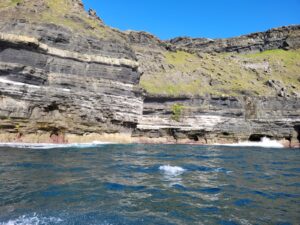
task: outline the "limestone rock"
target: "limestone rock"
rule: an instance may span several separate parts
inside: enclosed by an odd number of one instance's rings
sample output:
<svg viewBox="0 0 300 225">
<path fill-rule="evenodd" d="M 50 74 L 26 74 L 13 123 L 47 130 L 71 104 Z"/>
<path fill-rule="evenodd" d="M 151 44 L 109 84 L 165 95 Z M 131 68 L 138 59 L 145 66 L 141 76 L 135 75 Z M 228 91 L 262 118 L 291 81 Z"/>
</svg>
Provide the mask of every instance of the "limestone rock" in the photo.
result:
<svg viewBox="0 0 300 225">
<path fill-rule="evenodd" d="M 168 42 L 176 48 L 174 49 L 188 51 L 193 53 L 204 52 L 236 52 L 240 53 L 249 52 L 259 52 L 272 49 L 296 49 L 300 47 L 300 25 L 293 26 L 286 26 L 278 28 L 271 29 L 265 32 L 260 32 L 242 36 L 234 38 L 224 39 L 193 38 L 184 37 L 180 37 L 172 39 Z"/>
<path fill-rule="evenodd" d="M 123 32 L 105 26 L 94 10 L 85 12 L 81 0 L 63 0 L 59 1 L 37 0 L 25 0 L 20 2 L 4 0 L 0 15 L 0 141 L 29 141 L 28 137 L 34 137 L 31 141 L 67 142 L 71 140 L 92 141 L 103 135 L 108 135 L 113 138 L 121 134 L 127 140 L 131 135 L 137 138 L 145 138 L 180 142 L 185 140 L 203 144 L 218 142 L 236 142 L 240 140 L 256 140 L 264 136 L 276 139 L 285 139 L 294 145 L 299 144 L 300 128 L 300 104 L 297 85 L 288 87 L 296 94 L 290 98 L 283 82 L 268 77 L 265 85 L 274 91 L 277 97 L 255 96 L 245 91 L 234 97 L 226 96 L 222 94 L 214 95 L 192 96 L 150 95 L 139 87 L 142 74 L 154 74 L 158 82 L 164 73 L 170 76 L 169 82 L 181 82 L 186 78 L 191 83 L 195 82 L 195 77 L 200 78 L 202 83 L 212 87 L 227 85 L 227 80 L 221 80 L 223 67 L 216 72 L 217 60 L 211 60 L 213 68 L 204 70 L 206 60 L 220 52 L 255 52 L 278 48 L 288 50 L 300 47 L 299 25 L 283 27 L 230 39 L 214 39 L 181 37 L 164 42 L 150 33 L 133 31 Z M 262 73 L 270 74 L 270 64 L 266 62 L 257 62 L 247 61 L 241 65 L 248 70 L 255 70 L 263 81 Z M 202 59 L 200 69 L 195 58 L 185 59 L 186 52 L 196 53 L 192 55 Z M 172 58 L 177 50 L 182 50 L 178 58 Z M 166 61 L 166 54 L 174 63 Z M 238 60 L 233 56 L 228 61 Z"/>
<path fill-rule="evenodd" d="M 98 16 L 95 10 L 91 9 L 89 9 L 88 12 L 89 16 L 94 19 L 98 20 L 102 25 L 103 23 L 103 22 Z"/>
<path fill-rule="evenodd" d="M 281 139 L 290 140 L 291 136 L 295 140 L 299 138 L 300 110 L 300 102 L 298 98 L 283 99 L 276 97 L 272 98 L 256 97 L 192 97 L 182 96 L 177 98 L 166 96 L 149 96 L 145 98 L 144 107 L 144 116 L 140 120 L 134 135 L 136 136 L 163 137 L 168 136 L 178 140 L 183 138 L 197 143 L 209 143 L 220 142 L 222 139 L 225 143 L 232 142 L 254 140 L 254 136 L 257 137 L 255 141 L 259 141 L 264 136 L 280 140 Z M 175 104 L 181 104 L 184 110 L 179 121 L 172 120 L 172 106 Z"/>
</svg>

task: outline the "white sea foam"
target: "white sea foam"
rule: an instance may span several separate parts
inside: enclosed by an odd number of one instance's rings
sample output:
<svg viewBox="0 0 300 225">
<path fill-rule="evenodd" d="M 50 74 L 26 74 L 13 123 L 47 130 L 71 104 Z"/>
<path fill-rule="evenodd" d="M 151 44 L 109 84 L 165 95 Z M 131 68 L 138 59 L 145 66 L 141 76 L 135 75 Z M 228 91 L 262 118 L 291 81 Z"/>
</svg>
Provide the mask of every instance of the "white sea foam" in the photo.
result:
<svg viewBox="0 0 300 225">
<path fill-rule="evenodd" d="M 59 144 L 41 143 L 36 144 L 28 143 L 0 143 L 0 147 L 11 147 L 16 148 L 35 149 L 45 149 L 64 148 L 82 148 L 95 147 L 108 144 L 114 144 L 110 142 L 102 142 L 94 141 L 96 142 L 86 143 L 82 143 L 64 144 Z"/>
<path fill-rule="evenodd" d="M 39 216 L 39 215 L 35 213 L 31 215 L 24 215 L 19 217 L 15 219 L 10 220 L 6 222 L 0 222 L 0 225 L 31 225 L 50 224 L 60 224 L 64 221 L 62 219 L 54 217 L 47 217 Z"/>
<path fill-rule="evenodd" d="M 231 144 L 217 144 L 215 145 L 232 146 L 251 147 L 255 147 L 272 148 L 283 148 L 284 146 L 282 144 L 275 140 L 272 140 L 266 137 L 263 137 L 260 142 L 252 142 L 248 141 L 246 142 L 242 142 Z"/>
<path fill-rule="evenodd" d="M 158 168 L 166 174 L 166 175 L 171 176 L 176 176 L 181 174 L 186 171 L 186 170 L 181 167 L 176 166 L 164 165 L 162 166 L 161 166 Z"/>
</svg>

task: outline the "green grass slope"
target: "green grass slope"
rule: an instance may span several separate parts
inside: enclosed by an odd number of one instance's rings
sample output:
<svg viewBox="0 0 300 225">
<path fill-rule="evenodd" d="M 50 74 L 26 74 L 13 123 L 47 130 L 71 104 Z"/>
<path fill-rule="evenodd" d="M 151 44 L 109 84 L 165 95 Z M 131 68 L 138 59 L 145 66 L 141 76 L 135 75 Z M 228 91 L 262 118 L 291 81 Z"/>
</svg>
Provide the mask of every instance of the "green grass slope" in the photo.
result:
<svg viewBox="0 0 300 225">
<path fill-rule="evenodd" d="M 300 49 L 287 51 L 278 49 L 279 50 L 272 50 L 259 53 L 239 54 L 235 53 L 213 54 L 202 54 L 199 56 L 181 51 L 173 52 L 166 51 L 162 53 L 163 57 L 162 64 L 165 66 L 158 72 L 147 72 L 142 76 L 140 84 L 148 93 L 155 94 L 162 94 L 175 96 L 180 95 L 207 95 L 205 94 L 228 96 L 235 96 L 243 94 L 258 96 L 273 96 L 278 94 L 279 91 L 267 84 L 269 80 L 273 80 L 282 87 L 287 95 L 296 96 L 300 93 Z"/>
<path fill-rule="evenodd" d="M 29 23 L 51 23 L 63 26 L 77 32 L 83 33 L 87 35 L 95 36 L 102 39 L 124 39 L 122 33 L 114 29 L 112 29 L 104 25 L 101 21 L 91 17 L 88 14 L 80 5 L 71 0 L 32 0 L 28 1 L 22 0 L 1 0 L 0 5 L 0 17 L 1 21 L 9 21 L 19 19 L 25 19 Z"/>
</svg>

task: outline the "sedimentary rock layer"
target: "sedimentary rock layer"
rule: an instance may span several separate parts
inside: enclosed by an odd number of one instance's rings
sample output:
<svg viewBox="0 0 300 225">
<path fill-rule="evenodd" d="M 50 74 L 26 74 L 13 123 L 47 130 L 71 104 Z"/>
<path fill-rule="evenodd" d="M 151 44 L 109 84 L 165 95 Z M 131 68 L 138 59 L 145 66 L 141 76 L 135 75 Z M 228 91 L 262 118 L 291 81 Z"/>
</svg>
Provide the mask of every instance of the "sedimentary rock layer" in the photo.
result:
<svg viewBox="0 0 300 225">
<path fill-rule="evenodd" d="M 300 103 L 299 99 L 295 98 L 284 99 L 280 98 L 250 97 L 243 96 L 239 97 L 179 97 L 173 98 L 166 96 L 150 96 L 145 99 L 144 106 L 143 116 L 140 120 L 134 136 L 141 137 L 147 136 L 153 138 L 170 137 L 169 141 L 175 140 L 179 142 L 190 142 L 207 144 L 214 143 L 228 143 L 249 140 L 258 141 L 264 136 L 280 140 L 285 139 L 293 145 L 297 147 L 300 136 L 299 130 L 300 126 Z"/>
<path fill-rule="evenodd" d="M 123 32 L 107 27 L 94 11 L 85 12 L 81 0 L 25 0 L 17 1 L 3 0 L 0 5 L 0 141 L 63 142 L 79 142 L 99 140 L 128 142 L 135 141 L 191 142 L 196 143 L 236 142 L 242 140 L 259 140 L 263 135 L 276 139 L 285 139 L 291 146 L 299 143 L 300 124 L 299 77 L 298 50 L 289 50 L 300 48 L 300 25 L 289 26 L 229 39 L 179 38 L 168 41 L 163 41 L 148 33 L 131 31 Z M 254 58 L 250 56 L 240 57 L 242 53 L 261 52 L 273 49 L 283 49 L 288 51 L 273 52 Z M 188 96 L 181 93 L 191 89 Z M 216 54 L 227 52 L 235 54 Z M 144 92 L 139 86 L 146 88 Z M 155 96 L 151 91 L 157 92 Z"/>
<path fill-rule="evenodd" d="M 274 49 L 293 49 L 300 48 L 300 25 L 293 26 L 289 26 L 271 29 L 265 32 L 259 32 L 241 36 L 239 37 L 224 39 L 193 38 L 184 37 L 180 37 L 173 39 L 169 41 L 171 48 L 178 50 L 183 50 L 188 51 L 193 53 L 200 52 L 215 52 L 219 53 L 226 52 L 236 52 L 240 53 L 251 52 L 257 52 Z"/>
<path fill-rule="evenodd" d="M 46 132 L 55 137 L 62 136 L 67 133 L 83 135 L 89 133 L 114 133 L 124 131 L 129 131 L 135 127 L 142 112 L 142 97 L 139 90 L 136 86 L 138 84 L 140 75 L 137 69 L 138 64 L 133 53 L 128 46 L 122 46 L 122 43 L 94 42 L 88 37 L 80 36 L 60 27 L 49 25 L 34 27 L 35 31 L 31 30 L 32 25 L 18 24 L 9 26 L 2 23 L 0 39 L 0 124 L 1 132 L 15 133 L 17 138 L 21 138 L 25 134 Z M 11 28 L 23 26 L 23 35 L 16 34 L 17 30 Z"/>
</svg>

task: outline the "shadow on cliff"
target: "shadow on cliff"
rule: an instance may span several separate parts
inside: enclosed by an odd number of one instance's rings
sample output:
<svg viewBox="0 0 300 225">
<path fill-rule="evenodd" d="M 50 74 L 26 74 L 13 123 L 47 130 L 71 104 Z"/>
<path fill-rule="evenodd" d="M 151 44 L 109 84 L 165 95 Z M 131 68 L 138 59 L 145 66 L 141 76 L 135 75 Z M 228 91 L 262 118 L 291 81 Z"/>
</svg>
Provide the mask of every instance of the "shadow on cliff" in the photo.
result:
<svg viewBox="0 0 300 225">
<path fill-rule="evenodd" d="M 297 134 L 297 139 L 299 143 L 299 148 L 300 146 L 300 125 L 295 125 L 294 128 Z"/>
</svg>

